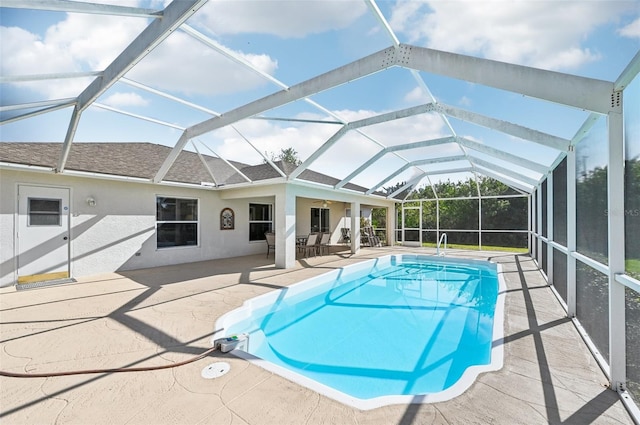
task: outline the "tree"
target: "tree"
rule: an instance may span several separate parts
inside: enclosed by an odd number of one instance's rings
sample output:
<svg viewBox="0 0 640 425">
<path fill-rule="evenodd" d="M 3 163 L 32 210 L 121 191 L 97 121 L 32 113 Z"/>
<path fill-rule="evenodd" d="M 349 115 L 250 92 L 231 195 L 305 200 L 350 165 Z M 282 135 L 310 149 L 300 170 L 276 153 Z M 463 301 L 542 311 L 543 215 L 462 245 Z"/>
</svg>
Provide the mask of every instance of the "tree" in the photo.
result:
<svg viewBox="0 0 640 425">
<path fill-rule="evenodd" d="M 285 148 L 281 149 L 279 155 L 272 152 L 267 156 L 270 156 L 271 161 L 281 161 L 293 164 L 297 166 L 301 164 L 302 162 L 298 157 L 297 151 L 293 147 Z"/>
</svg>

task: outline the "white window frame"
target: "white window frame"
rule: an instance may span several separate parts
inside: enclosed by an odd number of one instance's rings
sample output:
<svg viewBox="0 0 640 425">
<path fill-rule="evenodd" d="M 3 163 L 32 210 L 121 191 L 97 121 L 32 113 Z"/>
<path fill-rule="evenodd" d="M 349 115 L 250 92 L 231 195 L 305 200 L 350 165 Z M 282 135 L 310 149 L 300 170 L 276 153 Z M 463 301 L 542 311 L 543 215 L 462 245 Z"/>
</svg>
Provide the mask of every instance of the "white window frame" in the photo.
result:
<svg viewBox="0 0 640 425">
<path fill-rule="evenodd" d="M 156 214 L 156 250 L 177 249 L 200 247 L 200 202 L 199 198 L 186 197 L 170 195 L 161 195 L 157 194 L 155 198 Z M 163 224 L 196 224 L 196 244 L 169 245 L 165 246 L 160 246 L 158 241 L 159 233 L 159 227 Z M 158 220 L 157 205 L 160 198 L 175 200 L 176 202 L 180 200 L 185 201 L 196 201 L 196 218 L 193 220 Z"/>
<path fill-rule="evenodd" d="M 248 216 L 249 228 L 248 235 L 250 243 L 261 242 L 266 239 L 264 234 L 258 235 L 262 238 L 256 239 L 252 239 L 251 224 L 263 224 L 268 223 L 271 231 L 273 231 L 274 227 L 273 210 L 273 203 L 268 203 L 250 202 L 249 205 L 249 212 Z M 269 214 L 269 220 L 251 220 L 251 208 L 253 205 L 266 206 L 268 207 Z"/>
</svg>

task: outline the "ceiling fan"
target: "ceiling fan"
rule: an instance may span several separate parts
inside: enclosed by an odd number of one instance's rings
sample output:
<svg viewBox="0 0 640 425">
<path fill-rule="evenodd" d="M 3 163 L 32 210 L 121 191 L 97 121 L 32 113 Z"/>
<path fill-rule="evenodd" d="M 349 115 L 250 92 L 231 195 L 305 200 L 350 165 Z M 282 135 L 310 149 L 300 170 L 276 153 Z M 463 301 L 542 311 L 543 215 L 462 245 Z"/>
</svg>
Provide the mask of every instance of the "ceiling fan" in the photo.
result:
<svg viewBox="0 0 640 425">
<path fill-rule="evenodd" d="M 325 208 L 329 205 L 334 203 L 334 201 L 326 200 L 319 200 L 312 203 L 317 204 L 322 204 L 322 207 Z"/>
</svg>

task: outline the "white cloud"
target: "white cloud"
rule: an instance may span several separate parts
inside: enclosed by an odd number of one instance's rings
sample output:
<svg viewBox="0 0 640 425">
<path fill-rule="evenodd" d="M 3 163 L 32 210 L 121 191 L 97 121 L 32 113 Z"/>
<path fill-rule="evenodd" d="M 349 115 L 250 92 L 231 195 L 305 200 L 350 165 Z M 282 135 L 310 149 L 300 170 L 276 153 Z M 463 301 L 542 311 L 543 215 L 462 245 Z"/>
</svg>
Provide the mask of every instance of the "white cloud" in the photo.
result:
<svg viewBox="0 0 640 425">
<path fill-rule="evenodd" d="M 104 104 L 115 107 L 132 106 L 145 106 L 149 105 L 149 101 L 145 99 L 141 96 L 136 93 L 130 92 L 125 93 L 117 92 L 107 97 L 103 102 Z"/>
<path fill-rule="evenodd" d="M 3 55 L 0 68 L 3 75 L 20 75 L 62 73 L 88 71 L 102 71 L 126 48 L 147 25 L 147 19 L 79 14 L 68 14 L 65 19 L 48 28 L 43 38 L 17 27 L 1 27 L 1 44 Z M 183 33 L 176 32 L 131 70 L 129 76 L 154 87 L 176 93 L 222 94 L 251 89 L 266 83 L 265 79 L 254 72 L 234 63 Z M 87 79 L 59 79 L 54 82 L 19 83 L 21 87 L 27 88 L 51 98 L 77 96 L 91 80 Z M 264 72 L 274 74 L 278 63 L 267 55 L 236 53 L 242 58 Z"/>
<path fill-rule="evenodd" d="M 75 14 L 68 14 L 66 19 L 51 27 L 47 31 L 43 42 L 57 53 L 64 52 L 70 54 L 74 59 L 76 65 L 86 70 L 102 70 L 108 66 L 126 46 L 132 42 L 135 38 L 147 25 L 147 19 L 114 16 Z"/>
<path fill-rule="evenodd" d="M 261 120 L 244 120 L 236 126 L 248 140 L 262 152 L 277 153 L 282 149 L 293 147 L 298 153 L 300 158 L 304 160 L 320 147 L 339 129 L 338 125 L 303 123 L 289 123 Z M 336 142 L 328 151 L 311 164 L 310 168 L 339 178 L 345 177 L 362 163 L 375 155 L 382 147 L 355 131 L 350 131 Z M 444 123 L 437 114 L 422 114 L 412 117 L 391 121 L 360 129 L 366 134 L 386 146 L 401 144 L 421 140 L 442 137 L 444 131 Z M 216 152 L 226 158 L 250 164 L 262 163 L 262 158 L 245 140 L 228 126 L 210 135 L 211 145 Z M 349 122 L 381 114 L 389 111 L 359 110 L 335 110 L 335 114 Z M 378 173 L 365 173 L 356 180 L 357 184 L 372 186 L 380 179 Z M 328 119 L 332 118 L 305 113 L 296 118 Z M 376 169 L 384 168 L 390 161 L 386 156 Z M 392 163 L 396 163 L 400 159 L 394 159 Z"/>
<path fill-rule="evenodd" d="M 249 90 L 268 83 L 266 79 L 255 72 L 230 60 L 187 35 L 180 32 L 175 32 L 139 63 L 128 75 L 133 79 L 156 88 L 186 94 L 199 94 L 212 95 L 230 93 Z M 234 52 L 255 67 L 268 74 L 273 74 L 277 68 L 277 62 L 267 55 L 246 54 L 239 51 Z"/>
<path fill-rule="evenodd" d="M 470 98 L 466 96 L 462 96 L 458 102 L 459 105 L 462 106 L 467 106 L 465 107 L 471 106 L 472 102 L 471 98 Z"/>
<path fill-rule="evenodd" d="M 620 29 L 618 33 L 622 36 L 630 38 L 640 38 L 640 17 L 629 24 Z"/>
<path fill-rule="evenodd" d="M 229 1 L 222 1 L 211 1 L 200 10 L 197 19 L 204 23 L 210 30 L 219 35 L 228 34 L 253 33 L 269 34 L 281 37 L 302 37 L 309 34 L 320 33 L 327 31 L 345 28 L 368 11 L 363 1 L 358 1 Z"/>
<path fill-rule="evenodd" d="M 144 19 L 75 14 L 68 14 L 65 19 L 48 28 L 43 38 L 18 27 L 0 27 L 2 58 L 0 68 L 2 75 L 31 75 L 82 72 L 87 71 L 102 71 L 146 25 Z M 48 98 L 75 97 L 90 83 L 91 79 L 79 78 L 19 83 L 20 87 L 34 91 Z"/>
<path fill-rule="evenodd" d="M 427 103 L 431 101 L 430 96 L 426 93 L 424 91 L 421 87 L 416 87 L 404 96 L 404 101 L 408 103 Z"/>
<path fill-rule="evenodd" d="M 582 65 L 596 60 L 600 57 L 599 53 L 582 47 L 587 35 L 597 27 L 614 20 L 629 7 L 630 2 L 590 1 L 583 2 L 563 1 L 484 1 L 468 1 L 414 1 L 398 3 L 394 8 L 390 22 L 393 28 L 404 36 L 410 43 L 423 44 L 431 48 L 465 54 L 478 55 L 497 60 L 549 69 L 563 70 L 574 69 Z"/>
</svg>

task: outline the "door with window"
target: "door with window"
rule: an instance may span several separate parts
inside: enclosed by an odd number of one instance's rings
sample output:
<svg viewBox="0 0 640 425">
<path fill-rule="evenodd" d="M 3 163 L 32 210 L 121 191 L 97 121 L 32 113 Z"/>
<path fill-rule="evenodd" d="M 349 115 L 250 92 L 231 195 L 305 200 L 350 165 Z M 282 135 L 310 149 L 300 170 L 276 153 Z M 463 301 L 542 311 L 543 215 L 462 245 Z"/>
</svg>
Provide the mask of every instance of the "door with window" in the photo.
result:
<svg viewBox="0 0 640 425">
<path fill-rule="evenodd" d="M 60 188 L 20 185 L 18 189 L 18 219 L 16 241 L 18 256 L 18 283 L 26 283 L 66 278 L 70 277 L 69 268 L 69 248 L 70 244 L 69 225 L 69 206 L 70 192 L 68 188 Z"/>
<path fill-rule="evenodd" d="M 326 208 L 311 208 L 311 232 L 330 232 L 330 224 L 329 215 L 330 209 Z"/>
</svg>

